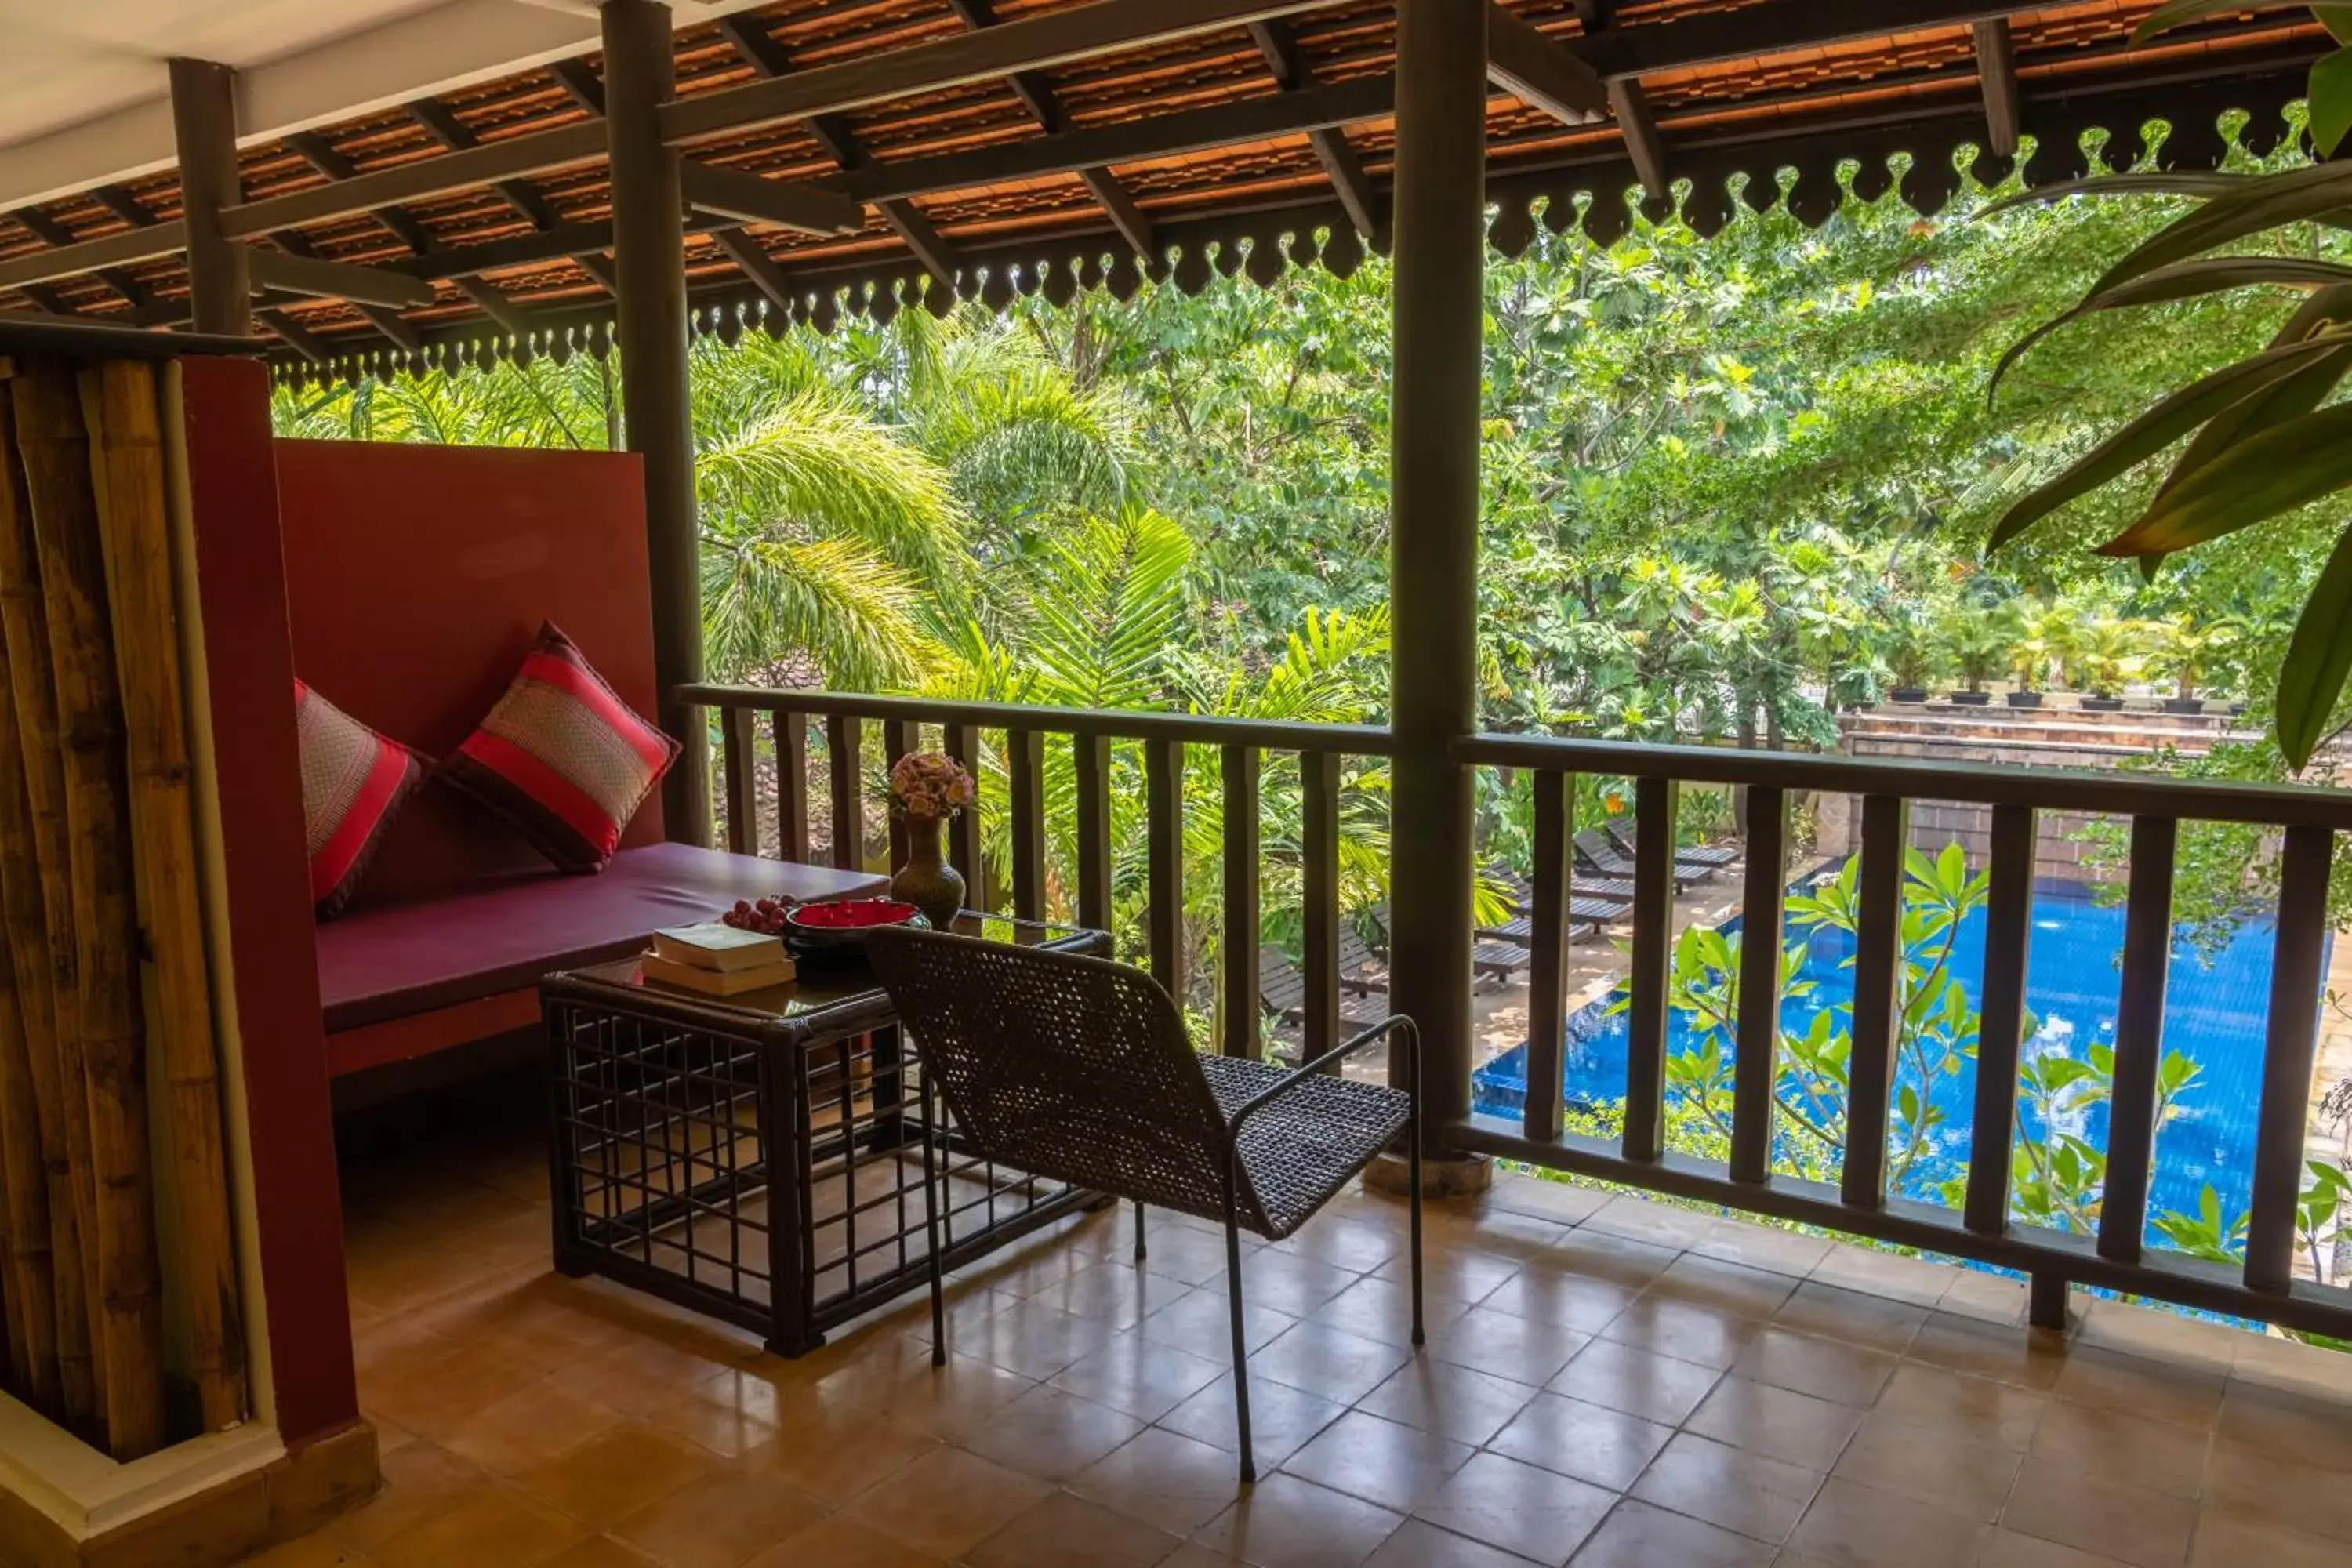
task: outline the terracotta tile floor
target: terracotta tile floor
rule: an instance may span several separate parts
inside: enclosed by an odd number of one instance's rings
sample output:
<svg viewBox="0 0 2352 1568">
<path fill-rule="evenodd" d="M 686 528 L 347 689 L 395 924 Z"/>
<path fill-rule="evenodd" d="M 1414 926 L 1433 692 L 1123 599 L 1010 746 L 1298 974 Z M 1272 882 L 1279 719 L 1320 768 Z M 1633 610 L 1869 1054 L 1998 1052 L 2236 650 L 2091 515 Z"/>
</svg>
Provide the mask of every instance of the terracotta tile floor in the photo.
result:
<svg viewBox="0 0 2352 1568">
<path fill-rule="evenodd" d="M 2071 1337 L 2028 1331 L 2014 1283 L 1586 1189 L 1509 1177 L 1476 1204 L 1431 1207 L 1429 1343 L 1419 1356 L 1406 1347 L 1403 1209 L 1354 1191 L 1288 1244 L 1250 1250 L 1258 1485 L 1235 1481 L 1220 1246 L 1191 1221 L 1158 1216 L 1154 1258 L 1138 1270 L 1123 1210 L 1078 1218 L 964 1272 L 954 1288 L 950 1365 L 934 1372 L 919 1294 L 794 1363 L 766 1354 L 752 1339 L 605 1284 L 550 1274 L 541 1155 L 529 1131 L 429 1145 L 346 1169 L 353 1310 L 364 1407 L 381 1426 L 388 1486 L 370 1506 L 257 1561 L 275 1568 L 1472 1568 L 1888 1564 L 1890 1568 L 2342 1564 L 2352 1561 L 2352 1358 L 2108 1302 L 2090 1305 Z"/>
</svg>

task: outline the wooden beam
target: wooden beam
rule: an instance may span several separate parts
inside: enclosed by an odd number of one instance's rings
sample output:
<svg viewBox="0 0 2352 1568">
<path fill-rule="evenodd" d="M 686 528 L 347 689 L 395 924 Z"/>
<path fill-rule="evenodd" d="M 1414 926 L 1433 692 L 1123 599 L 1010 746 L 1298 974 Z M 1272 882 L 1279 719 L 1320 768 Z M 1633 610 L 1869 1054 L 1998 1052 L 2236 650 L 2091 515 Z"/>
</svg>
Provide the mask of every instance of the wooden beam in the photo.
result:
<svg viewBox="0 0 2352 1568">
<path fill-rule="evenodd" d="M 772 306 L 789 315 L 795 306 L 795 295 L 784 272 L 757 240 L 740 229 L 713 230 L 709 237 Z"/>
<path fill-rule="evenodd" d="M 1150 162 L 1228 144 L 1295 134 L 1387 116 L 1395 109 L 1395 78 L 1381 75 L 1293 93 L 1272 94 L 1157 118 L 1118 122 L 963 152 L 877 164 L 828 179 L 825 184 L 858 199 L 871 202 L 945 192 L 982 184 L 1073 172 L 1110 163 Z"/>
<path fill-rule="evenodd" d="M 1080 178 L 1113 223 L 1114 227 L 1140 256 L 1149 258 L 1156 253 L 1153 226 L 1125 186 L 1108 167 L 1097 166 L 1080 171 Z M 1035 71 L 1021 71 L 1007 78 L 1009 85 L 1040 128 L 1050 134 L 1067 129 L 1066 117 L 1051 86 Z M 968 27 L 977 30 L 999 25 L 992 0 L 950 0 L 950 5 Z"/>
<path fill-rule="evenodd" d="M 1488 76 L 1495 83 L 1531 105 L 1572 126 L 1596 121 L 1610 106 L 1605 82 L 1594 69 L 1562 43 L 1553 39 L 1494 0 L 1487 0 Z"/>
<path fill-rule="evenodd" d="M 1663 138 L 1647 97 L 1638 81 L 1628 79 L 1610 81 L 1607 87 L 1608 96 L 1629 155 L 1646 194 L 1654 200 L 1671 200 L 1672 189 Z"/>
<path fill-rule="evenodd" d="M 394 309 L 362 301 L 352 301 L 353 308 L 397 346 L 413 353 L 422 346 L 422 335 Z M 321 259 L 314 246 L 299 231 L 287 230 L 271 237 L 278 247 L 294 257 Z"/>
<path fill-rule="evenodd" d="M 269 308 L 255 311 L 257 318 L 298 353 L 312 363 L 325 363 L 332 355 L 331 348 L 282 309 Z"/>
<path fill-rule="evenodd" d="M 501 290 L 478 278 L 467 277 L 454 280 L 459 290 L 491 320 L 518 338 L 528 338 L 535 328 L 530 314 Z"/>
<path fill-rule="evenodd" d="M 147 208 L 121 185 L 110 184 L 94 187 L 87 194 L 129 226 L 135 228 L 152 226 L 159 222 L 158 216 Z"/>
<path fill-rule="evenodd" d="M 1156 0 L 1141 7 L 1126 0 L 1096 1 L 951 37 L 668 103 L 661 113 L 664 138 L 672 144 L 781 120 L 806 120 L 816 114 L 853 110 L 872 104 L 1178 40 L 1259 19 L 1330 8 L 1341 0 Z"/>
<path fill-rule="evenodd" d="M 1155 233 L 1150 220 L 1111 171 L 1098 166 L 1081 170 L 1080 177 L 1098 204 L 1102 205 L 1118 233 L 1139 255 L 1149 258 L 1155 254 Z"/>
<path fill-rule="evenodd" d="M 242 198 L 237 161 L 234 72 L 224 65 L 179 58 L 169 61 L 172 110 L 179 159 L 189 282 L 197 332 L 242 336 L 251 332 L 251 279 L 247 248 L 233 244 L 225 234 L 224 212 Z M 132 230 L 142 237 L 157 234 L 162 225 Z"/>
<path fill-rule="evenodd" d="M 253 283 L 314 297 L 341 299 L 395 308 L 425 306 L 436 302 L 436 292 L 428 282 L 389 269 L 322 260 L 248 246 L 246 262 Z"/>
<path fill-rule="evenodd" d="M 1309 132 L 1309 142 L 1356 230 L 1378 247 L 1384 247 L 1387 237 L 1386 218 L 1360 161 L 1342 129 L 1328 126 Z M 1249 31 L 1276 82 L 1286 94 L 1303 92 L 1315 85 L 1314 70 L 1297 43 L 1295 32 L 1282 20 L 1252 23 Z"/>
<path fill-rule="evenodd" d="M 309 190 L 243 204 L 222 213 L 222 230 L 232 237 L 247 237 L 283 227 L 305 226 L 467 189 L 509 178 L 596 161 L 606 153 L 606 130 L 602 122 L 590 122 L 497 142 L 361 175 Z M 171 247 L 141 255 L 167 254 Z"/>
<path fill-rule="evenodd" d="M 456 117 L 453 111 L 440 100 L 428 99 L 413 101 L 406 106 L 407 112 L 446 148 L 454 152 L 468 151 L 480 145 L 480 137 Z M 491 189 L 536 228 L 544 229 L 556 226 L 558 216 L 536 189 L 520 179 L 490 181 Z"/>
<path fill-rule="evenodd" d="M 1685 21 L 1632 27 L 1619 26 L 1567 42 L 1565 46 L 1603 78 L 1639 77 L 1677 68 L 1801 50 L 1851 39 L 1879 37 L 1909 31 L 1969 25 L 2021 9 L 2016 0 L 1763 0 L 1759 4 L 1710 13 Z"/>
<path fill-rule="evenodd" d="M 919 210 L 908 204 L 897 203 L 882 209 L 887 223 L 933 278 L 952 290 L 960 263 L 953 247 Z"/>
<path fill-rule="evenodd" d="M 679 160 L 679 182 L 686 204 L 693 209 L 745 222 L 769 224 L 814 236 L 852 234 L 865 227 L 864 205 L 818 186 L 767 179 L 753 174 L 710 164 L 690 157 Z"/>
<path fill-rule="evenodd" d="M 609 292 L 617 295 L 617 273 L 609 255 L 601 249 L 574 255 L 572 258 L 593 279 Z"/>
<path fill-rule="evenodd" d="M 557 82 L 578 106 L 593 116 L 602 118 L 604 112 L 604 97 L 602 80 L 584 58 L 572 57 L 552 61 L 547 68 Z"/>
<path fill-rule="evenodd" d="M 135 309 L 153 302 L 153 291 L 121 268 L 95 268 L 95 276 Z M 44 242 L 56 247 L 69 246 L 78 242 L 70 230 L 37 209 L 26 208 L 14 215 L 19 222 Z M 155 220 L 149 214 L 143 222 L 151 226 Z"/>
<path fill-rule="evenodd" d="M 2010 23 L 2006 17 L 1995 17 L 1974 24 L 1974 45 L 1987 114 L 1989 131 L 1988 146 L 1995 155 L 2006 158 L 2017 155 L 2021 135 L 2021 92 Z"/>
<path fill-rule="evenodd" d="M 1159 0 L 1144 8 L 1122 0 L 1095 0 L 1092 4 L 783 78 L 664 105 L 664 138 L 671 142 L 782 120 L 803 120 L 989 79 L 1181 38 L 1255 19 L 1331 8 L 1345 0 Z M 223 233 L 236 238 L 320 222 L 593 161 L 606 153 L 606 127 L 599 121 L 504 139 L 304 191 L 232 206 L 222 214 Z M 111 263 L 173 254 L 182 245 L 149 242 L 104 258 Z M 32 280 L 89 269 L 86 262 L 61 274 L 37 272 Z"/>
</svg>

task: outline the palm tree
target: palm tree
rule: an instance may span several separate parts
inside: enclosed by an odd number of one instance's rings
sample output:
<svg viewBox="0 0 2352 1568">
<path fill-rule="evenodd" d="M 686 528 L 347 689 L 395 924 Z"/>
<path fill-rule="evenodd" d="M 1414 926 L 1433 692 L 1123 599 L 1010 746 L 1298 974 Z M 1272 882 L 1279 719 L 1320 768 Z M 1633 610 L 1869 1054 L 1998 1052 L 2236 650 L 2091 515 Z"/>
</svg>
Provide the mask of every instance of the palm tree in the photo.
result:
<svg viewBox="0 0 2352 1568">
<path fill-rule="evenodd" d="M 1118 502 L 1127 490 L 1133 441 L 1130 411 L 1115 393 L 1080 389 L 1034 336 L 989 318 L 937 320 L 908 311 L 887 328 L 861 327 L 835 335 L 749 333 L 737 344 L 698 339 L 690 361 L 708 665 L 717 679 L 766 679 L 782 667 L 845 689 L 919 686 L 942 657 L 937 629 L 980 607 L 994 616 L 1016 603 L 1042 567 L 1037 544 L 1062 518 Z M 276 412 L 281 436 L 602 450 L 622 438 L 616 361 L 583 355 L 456 374 L 427 372 L 321 390 L 280 390 Z M 1028 570 L 971 572 L 973 553 L 988 563 Z"/>
</svg>

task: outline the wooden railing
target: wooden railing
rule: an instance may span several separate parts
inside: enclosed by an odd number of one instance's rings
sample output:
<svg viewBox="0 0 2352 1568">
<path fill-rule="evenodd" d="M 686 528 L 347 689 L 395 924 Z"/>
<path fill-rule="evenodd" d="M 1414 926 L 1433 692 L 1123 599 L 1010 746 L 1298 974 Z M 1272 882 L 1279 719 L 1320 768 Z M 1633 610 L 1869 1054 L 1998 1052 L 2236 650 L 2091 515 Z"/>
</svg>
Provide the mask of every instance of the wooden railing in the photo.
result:
<svg viewBox="0 0 2352 1568">
<path fill-rule="evenodd" d="M 2063 1321 L 2068 1285 L 2102 1287 L 2329 1335 L 2352 1336 L 2352 1293 L 2295 1279 L 2294 1259 L 2328 923 L 2328 879 L 2336 832 L 2352 830 L 2352 793 L 2295 786 L 2196 784 L 2142 774 L 1951 765 L 1520 736 L 1475 736 L 1454 746 L 1455 763 L 1525 773 L 1533 787 L 1533 947 L 1525 1115 L 1516 1121 L 1474 1113 L 1438 1133 L 1445 1145 L 2014 1269 L 2029 1275 L 2036 1321 Z M 695 686 L 682 699 L 719 714 L 730 845 L 758 850 L 755 747 L 764 721 L 779 763 L 772 843 L 785 859 L 809 858 L 810 725 L 823 726 L 835 865 L 861 863 L 865 724 L 879 722 L 886 761 L 931 745 L 976 765 L 984 732 L 1004 763 L 1010 868 L 992 900 L 1019 916 L 1045 913 L 1046 745 L 1068 746 L 1076 790 L 1074 919 L 1105 928 L 1111 922 L 1111 748 L 1141 748 L 1147 811 L 1147 967 L 1182 994 L 1183 784 L 1188 748 L 1215 748 L 1223 804 L 1222 929 L 1251 935 L 1223 944 L 1216 978 L 1228 1051 L 1259 1056 L 1259 774 L 1266 753 L 1294 753 L 1301 763 L 1307 1057 L 1339 1039 L 1339 810 L 1341 759 L 1394 755 L 1387 730 Z M 2147 1249 L 2179 825 L 2204 821 L 2262 826 L 2284 836 L 2250 1220 L 2242 1267 Z M 2016 1222 L 2011 1207 L 2039 816 L 2043 811 L 2131 819 L 2131 851 L 2106 1165 L 2095 1235 Z M 1888 1157 L 1904 953 L 1900 930 L 1910 802 L 1965 803 L 1990 809 L 1991 824 L 1977 1070 L 1962 1203 L 1957 1209 L 1890 1191 Z M 1782 941 L 1790 863 L 1791 802 L 1805 794 L 1858 797 L 1860 878 L 1843 1154 L 1833 1184 L 1774 1172 Z M 1668 1056 L 1680 785 L 1744 787 L 1747 830 L 1728 1158 L 1706 1160 L 1669 1148 Z M 1564 1131 L 1563 1080 L 1573 836 L 1571 778 L 1581 773 L 1633 781 L 1635 890 L 1624 982 L 1630 1037 L 1622 1136 L 1607 1141 Z M 967 815 L 951 835 L 950 856 L 974 889 L 990 887 L 974 821 Z M 1431 1069 L 1468 1075 L 1467 1043 L 1432 1030 Z"/>
<path fill-rule="evenodd" d="M 2352 793 L 2295 786 L 2211 786 L 2147 776 L 1889 762 L 1547 738 L 1478 736 L 1454 748 L 1458 763 L 1533 772 L 1536 910 L 1527 1102 L 1519 1123 L 1475 1114 L 1444 1134 L 1455 1146 L 2023 1271 L 2032 1278 L 2035 1321 L 2062 1322 L 2068 1284 L 2097 1286 L 2340 1337 L 2352 1328 L 2352 1293 L 2296 1280 L 2293 1265 L 2328 924 L 2327 896 L 2335 833 L 2352 828 Z M 2282 876 L 2243 1268 L 2144 1249 L 2157 1124 L 2179 827 L 2184 820 L 2259 825 L 2282 830 Z M 2014 1223 L 2010 1204 L 2039 810 L 2129 817 L 2131 855 L 2105 1176 L 2095 1236 Z M 1889 1193 L 1887 1155 L 1903 952 L 1901 923 L 1909 803 L 1921 799 L 1990 806 L 1992 825 L 1973 1121 L 1960 1210 Z M 1860 872 L 1844 1154 L 1835 1185 L 1773 1173 L 1783 923 L 1791 797 L 1805 791 L 1860 797 Z M 1678 785 L 1746 786 L 1748 829 L 1728 1160 L 1717 1163 L 1667 1149 L 1666 1092 Z M 1633 779 L 1636 798 L 1635 899 L 1627 978 L 1629 1038 L 1623 1133 L 1616 1142 L 1562 1131 L 1563 975 L 1570 858 L 1570 777 L 1580 773 Z"/>
<path fill-rule="evenodd" d="M 1035 708 L 874 696 L 699 686 L 682 689 L 682 702 L 718 711 L 729 844 L 739 852 L 759 852 L 756 742 L 764 718 L 779 766 L 774 843 L 782 858 L 804 862 L 811 858 L 809 731 L 813 720 L 823 727 L 833 865 L 862 864 L 865 724 L 880 722 L 886 764 L 932 745 L 968 765 L 982 789 L 982 736 L 991 734 L 1004 765 L 1010 872 L 992 898 L 974 812 L 962 815 L 950 832 L 950 858 L 973 891 L 970 900 L 1025 919 L 1045 916 L 1046 880 L 1045 744 L 1068 746 L 1076 788 L 1075 887 L 1068 915 L 1083 926 L 1112 926 L 1111 749 L 1134 744 L 1142 752 L 1147 824 L 1146 967 L 1177 996 L 1186 994 L 1181 922 L 1184 900 L 1183 783 L 1189 748 L 1216 750 L 1222 794 L 1222 931 L 1247 934 L 1223 946 L 1216 976 L 1227 1053 L 1261 1058 L 1266 1048 L 1261 1025 L 1259 784 L 1265 753 L 1287 752 L 1299 759 L 1302 815 L 1298 847 L 1306 987 L 1301 1026 L 1304 1060 L 1317 1058 L 1339 1042 L 1339 820 L 1342 759 L 1390 755 L 1393 739 L 1385 729 L 1230 720 L 1171 714 Z M 905 845 L 894 832 L 890 863 L 902 863 Z"/>
</svg>

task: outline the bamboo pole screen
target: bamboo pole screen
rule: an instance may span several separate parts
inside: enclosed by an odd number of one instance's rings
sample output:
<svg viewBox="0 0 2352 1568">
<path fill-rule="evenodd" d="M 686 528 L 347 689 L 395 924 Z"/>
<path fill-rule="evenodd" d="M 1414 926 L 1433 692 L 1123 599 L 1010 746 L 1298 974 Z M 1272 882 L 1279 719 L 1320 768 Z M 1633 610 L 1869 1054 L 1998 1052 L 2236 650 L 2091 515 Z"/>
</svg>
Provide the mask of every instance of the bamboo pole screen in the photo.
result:
<svg viewBox="0 0 2352 1568">
<path fill-rule="evenodd" d="M 247 1399 L 205 931 L 198 887 L 186 711 L 158 371 L 148 363 L 0 364 L 0 1360 L 7 1392 L 123 1461 L 243 1419 Z M 166 1308 L 185 1329 L 185 1347 L 166 1363 Z"/>
</svg>

